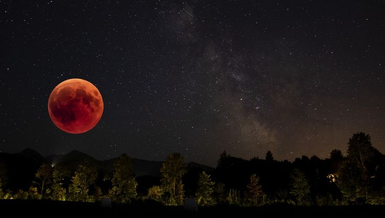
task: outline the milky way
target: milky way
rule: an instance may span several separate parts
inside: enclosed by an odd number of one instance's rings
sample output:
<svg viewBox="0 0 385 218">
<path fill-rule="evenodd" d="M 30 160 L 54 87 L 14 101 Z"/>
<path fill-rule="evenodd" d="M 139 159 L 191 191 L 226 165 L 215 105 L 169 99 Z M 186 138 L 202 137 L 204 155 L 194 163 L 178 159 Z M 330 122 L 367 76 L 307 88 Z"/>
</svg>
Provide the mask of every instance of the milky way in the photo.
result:
<svg viewBox="0 0 385 218">
<path fill-rule="evenodd" d="M 385 98 L 384 73 L 385 3 L 378 1 L 298 1 L 294 2 L 274 1 L 213 1 L 44 1 L 22 2 L 2 2 L 1 30 L 3 38 L 0 80 L 1 102 L 0 106 L 1 130 L 0 151 L 5 152 L 17 152 L 29 146 L 45 155 L 65 153 L 75 149 L 85 152 L 98 159 L 106 159 L 126 153 L 131 157 L 163 161 L 167 155 L 175 151 L 183 154 L 187 160 L 215 166 L 221 152 L 248 159 L 255 157 L 264 158 L 267 151 L 271 151 L 275 159 L 291 161 L 303 155 L 327 158 L 333 149 L 340 149 L 345 155 L 349 137 L 360 130 L 371 135 L 373 146 L 385 153 Z M 50 123 L 46 107 L 49 94 L 56 84 L 71 77 L 82 78 L 93 82 L 103 94 L 105 107 L 102 119 L 92 131 L 76 136 L 61 132 Z"/>
</svg>

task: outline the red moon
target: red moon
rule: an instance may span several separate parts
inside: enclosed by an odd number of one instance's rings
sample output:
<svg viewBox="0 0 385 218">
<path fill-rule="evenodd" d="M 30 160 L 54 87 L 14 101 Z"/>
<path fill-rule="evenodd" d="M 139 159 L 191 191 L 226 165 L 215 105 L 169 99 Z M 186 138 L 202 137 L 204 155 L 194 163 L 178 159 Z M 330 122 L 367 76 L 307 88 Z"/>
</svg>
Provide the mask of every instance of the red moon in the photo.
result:
<svg viewBox="0 0 385 218">
<path fill-rule="evenodd" d="M 98 89 L 91 83 L 82 79 L 75 78 L 73 79 L 69 79 L 62 82 L 55 87 L 51 93 L 48 102 L 48 109 L 49 115 L 54 124 L 60 129 L 68 133 L 75 134 L 79 134 L 84 133 L 94 128 L 101 118 L 104 109 L 104 105 L 102 97 Z"/>
</svg>

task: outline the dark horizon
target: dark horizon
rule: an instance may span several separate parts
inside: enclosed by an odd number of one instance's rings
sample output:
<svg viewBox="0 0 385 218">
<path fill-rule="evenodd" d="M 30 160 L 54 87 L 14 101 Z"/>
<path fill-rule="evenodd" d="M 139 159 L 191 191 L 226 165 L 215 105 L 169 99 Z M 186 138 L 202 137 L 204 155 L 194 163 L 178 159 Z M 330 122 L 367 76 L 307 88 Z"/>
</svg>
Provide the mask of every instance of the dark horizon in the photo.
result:
<svg viewBox="0 0 385 218">
<path fill-rule="evenodd" d="M 271 156 L 275 161 L 282 162 L 287 162 L 292 163 L 301 159 L 306 158 L 310 159 L 314 157 L 321 160 L 325 160 L 330 159 L 333 152 L 337 151 L 341 152 L 342 157 L 347 157 L 347 152 L 349 143 L 348 143 L 345 151 L 336 148 L 329 151 L 329 156 L 323 158 L 316 155 L 306 156 L 308 155 L 301 155 L 293 158 L 293 160 L 279 159 L 275 158 L 275 154 L 269 150 L 262 156 L 255 156 L 248 159 L 240 156 L 236 156 L 224 150 L 217 155 L 217 159 L 213 160 L 215 163 L 214 165 L 210 165 L 205 163 L 201 163 L 196 161 L 191 161 L 187 160 L 186 163 L 195 163 L 199 164 L 213 168 L 216 168 L 218 161 L 223 153 L 225 153 L 231 157 L 248 161 L 255 159 L 261 160 L 265 160 L 269 152 Z M 0 151 L 0 153 L 14 154 L 18 154 L 22 153 L 27 150 L 31 150 L 38 153 L 40 155 L 45 159 L 52 156 L 63 156 L 67 155 L 71 153 L 79 153 L 84 154 L 98 161 L 106 161 L 115 159 L 124 154 L 128 155 L 131 159 L 135 159 L 147 161 L 152 162 L 157 162 L 161 163 L 166 160 L 154 160 L 142 158 L 138 158 L 134 157 L 129 154 L 124 152 L 113 157 L 109 157 L 105 159 L 99 159 L 90 154 L 77 149 L 74 149 L 68 152 L 60 153 L 53 153 L 45 155 L 39 151 L 34 149 L 30 147 L 27 147 L 17 152 L 4 152 Z M 360 133 L 365 134 L 364 132 L 356 132 L 351 135 L 360 134 Z M 379 150 L 374 145 L 373 146 L 374 149 Z M 169 154 L 176 153 L 180 152 L 175 151 Z M 371 139 L 372 136 L 369 133 L 368 135 Z M 350 137 L 347 141 L 348 141 L 352 138 Z M 379 152 L 384 155 L 380 150 Z"/>
</svg>

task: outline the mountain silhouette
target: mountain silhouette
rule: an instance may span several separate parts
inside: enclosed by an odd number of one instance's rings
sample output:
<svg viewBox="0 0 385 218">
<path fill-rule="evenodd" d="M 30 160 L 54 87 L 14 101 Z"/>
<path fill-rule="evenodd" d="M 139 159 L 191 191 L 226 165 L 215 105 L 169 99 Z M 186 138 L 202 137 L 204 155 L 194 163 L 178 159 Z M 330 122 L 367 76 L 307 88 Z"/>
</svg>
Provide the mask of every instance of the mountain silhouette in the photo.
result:
<svg viewBox="0 0 385 218">
<path fill-rule="evenodd" d="M 28 190 L 34 179 L 37 171 L 42 163 L 48 163 L 53 166 L 60 165 L 72 173 L 76 171 L 79 165 L 83 163 L 86 158 L 89 161 L 105 176 L 112 175 L 114 168 L 114 162 L 118 157 L 105 160 L 98 160 L 87 154 L 76 150 L 74 150 L 66 154 L 56 155 L 51 155 L 44 157 L 38 152 L 30 148 L 27 148 L 18 153 L 10 153 L 0 152 L 0 162 L 5 164 L 7 166 L 8 182 L 8 188 L 16 193 L 19 189 L 24 190 Z M 158 181 L 161 175 L 160 170 L 164 161 L 153 161 L 134 158 L 131 158 L 133 165 L 134 174 L 137 179 L 141 181 L 141 185 L 137 188 L 146 191 L 152 185 L 158 184 Z M 188 171 L 199 172 L 203 171 L 210 172 L 214 171 L 215 168 L 194 162 L 185 163 Z"/>
<path fill-rule="evenodd" d="M 6 153 L 4 152 L 0 153 L 0 161 L 6 162 L 7 164 L 12 163 L 11 165 L 18 170 L 28 164 L 27 168 L 35 173 L 38 168 L 41 164 L 45 162 L 50 164 L 54 166 L 58 164 L 64 165 L 72 171 L 75 171 L 79 165 L 86 159 L 95 165 L 98 169 L 109 173 L 113 172 L 114 162 L 117 157 L 105 160 L 98 160 L 87 154 L 77 150 L 73 150 L 67 154 L 63 154 L 57 155 L 55 154 L 44 157 L 38 152 L 30 148 L 27 148 L 22 151 L 18 153 Z M 149 176 L 160 177 L 160 169 L 162 165 L 163 161 L 153 161 L 134 158 L 131 158 L 133 165 L 134 172 L 135 176 Z M 188 169 L 193 168 L 199 168 L 207 172 L 210 172 L 214 170 L 212 167 L 201 164 L 194 162 L 186 163 Z"/>
<path fill-rule="evenodd" d="M 86 159 L 87 159 L 96 165 L 100 169 L 107 172 L 113 172 L 114 163 L 117 157 L 105 160 L 97 160 L 87 154 L 81 152 L 77 150 L 74 150 L 64 155 L 51 155 L 46 157 L 46 161 L 54 165 L 57 164 L 63 164 L 67 165 L 71 169 L 76 170 L 77 166 L 82 163 Z M 133 165 L 134 172 L 135 176 L 149 176 L 160 177 L 160 169 L 162 165 L 163 161 L 153 161 L 134 158 L 131 158 Z M 201 164 L 194 162 L 187 163 L 187 168 L 200 168 L 206 172 L 210 172 L 214 170 L 212 167 Z"/>
<path fill-rule="evenodd" d="M 53 165 L 60 164 L 65 165 L 72 170 L 76 170 L 77 166 L 82 163 L 86 159 L 92 163 L 98 168 L 108 173 L 113 172 L 114 167 L 114 163 L 117 157 L 106 160 L 97 160 L 87 154 L 81 152 L 77 150 L 75 150 L 63 155 L 51 155 L 46 157 L 47 162 L 51 163 Z M 134 172 L 135 176 L 151 175 L 152 176 L 161 176 L 159 171 L 163 162 L 157 161 L 151 161 L 133 158 L 131 158 L 133 164 Z"/>
</svg>

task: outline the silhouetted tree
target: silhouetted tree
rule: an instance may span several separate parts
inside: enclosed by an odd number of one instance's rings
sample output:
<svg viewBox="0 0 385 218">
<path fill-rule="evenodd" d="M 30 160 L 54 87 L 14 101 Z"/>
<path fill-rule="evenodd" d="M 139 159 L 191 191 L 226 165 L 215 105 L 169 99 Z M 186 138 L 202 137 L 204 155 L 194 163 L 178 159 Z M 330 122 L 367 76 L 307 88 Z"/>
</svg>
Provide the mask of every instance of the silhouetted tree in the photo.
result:
<svg viewBox="0 0 385 218">
<path fill-rule="evenodd" d="M 337 185 L 344 197 L 347 202 L 353 202 L 357 203 L 357 200 L 360 198 L 364 199 L 366 194 L 366 188 L 367 182 L 363 175 L 363 170 L 356 162 L 351 159 L 346 159 L 343 163 L 340 168 L 338 175 Z"/>
<path fill-rule="evenodd" d="M 360 133 L 353 134 L 352 138 L 349 139 L 348 148 L 347 153 L 348 153 L 347 157 L 358 164 L 362 169 L 365 174 L 372 173 L 374 169 L 373 168 L 373 162 L 375 161 L 375 157 L 379 155 L 379 151 L 372 146 L 371 139 L 370 135 L 362 132 L 358 132 Z"/>
<path fill-rule="evenodd" d="M 250 174 L 249 170 L 251 170 L 252 166 L 249 161 L 242 158 L 234 157 L 228 154 L 224 151 L 220 156 L 217 167 L 216 166 L 215 172 L 212 173 L 212 177 L 214 178 L 216 182 L 222 182 L 227 188 L 232 189 L 243 191 L 246 187 L 246 183 L 248 182 L 248 178 Z"/>
<path fill-rule="evenodd" d="M 184 158 L 178 153 L 175 153 L 168 155 L 165 162 L 164 161 L 160 170 L 161 174 L 161 187 L 164 192 L 167 196 L 166 203 L 170 205 L 182 205 L 184 198 L 184 191 L 183 187 L 184 187 L 182 180 L 183 175 L 186 173 L 186 165 L 184 162 Z"/>
<path fill-rule="evenodd" d="M 85 159 L 84 163 L 78 166 L 77 170 L 76 170 L 74 175 L 72 178 L 71 182 L 69 189 L 69 200 L 74 201 L 81 201 L 86 202 L 93 201 L 90 199 L 89 192 L 89 187 L 94 184 L 98 174 L 97 171 L 96 167 L 87 159 Z"/>
<path fill-rule="evenodd" d="M 250 176 L 250 182 L 247 186 L 246 199 L 250 202 L 252 206 L 256 206 L 260 204 L 262 200 L 263 196 L 262 186 L 259 183 L 259 177 L 255 174 L 254 174 Z"/>
<path fill-rule="evenodd" d="M 343 155 L 342 154 L 341 150 L 335 149 L 333 150 L 332 150 L 330 154 L 331 166 L 332 173 L 334 174 L 338 172 L 341 166 L 344 159 Z"/>
<path fill-rule="evenodd" d="M 295 197 L 296 201 L 298 205 L 305 205 L 309 203 L 310 199 L 309 194 L 310 196 L 310 186 L 308 180 L 303 172 L 297 168 L 295 168 L 292 173 L 291 176 L 291 187 L 290 194 Z"/>
<path fill-rule="evenodd" d="M 204 206 L 208 206 L 215 205 L 215 201 L 213 197 L 214 188 L 215 182 L 212 181 L 210 177 L 210 175 L 206 174 L 204 170 L 200 175 L 199 177 L 197 195 L 196 193 L 198 204 Z"/>
<path fill-rule="evenodd" d="M 230 155 L 227 154 L 226 151 L 223 151 L 220 155 L 220 157 L 217 163 L 217 168 L 219 169 L 226 168 L 227 166 L 227 162 L 229 161 L 227 161 L 230 156 Z"/>
<path fill-rule="evenodd" d="M 273 161 L 274 160 L 272 152 L 269 150 L 268 150 L 266 154 L 265 160 L 268 161 Z"/>
<path fill-rule="evenodd" d="M 41 194 L 44 199 L 45 190 L 48 188 L 46 187 L 52 184 L 53 169 L 51 165 L 47 163 L 43 163 L 39 168 L 35 176 L 35 180 L 34 183 L 38 185 L 38 187 L 40 190 L 40 196 Z"/>
<path fill-rule="evenodd" d="M 114 163 L 114 171 L 112 181 L 111 179 L 112 184 L 112 188 L 110 192 L 111 197 L 114 202 L 123 203 L 129 203 L 132 199 L 136 198 L 137 194 L 136 190 L 137 184 L 134 177 L 133 170 L 133 165 L 131 160 L 127 154 L 123 154 L 116 159 Z"/>
<path fill-rule="evenodd" d="M 370 178 L 375 178 L 375 171 L 379 164 L 378 160 L 381 155 L 379 151 L 372 146 L 371 139 L 370 135 L 366 134 L 362 132 L 359 132 L 354 134 L 349 140 L 348 145 L 347 158 L 342 165 L 340 170 L 338 174 L 339 179 L 337 184 L 346 200 L 349 202 L 353 202 L 357 203 L 360 199 L 365 202 L 369 198 L 374 198 L 369 195 L 373 193 L 373 183 Z"/>
<path fill-rule="evenodd" d="M 330 155 L 330 159 L 333 161 L 338 161 L 343 160 L 343 156 L 341 150 L 335 149 L 331 151 Z"/>
</svg>

